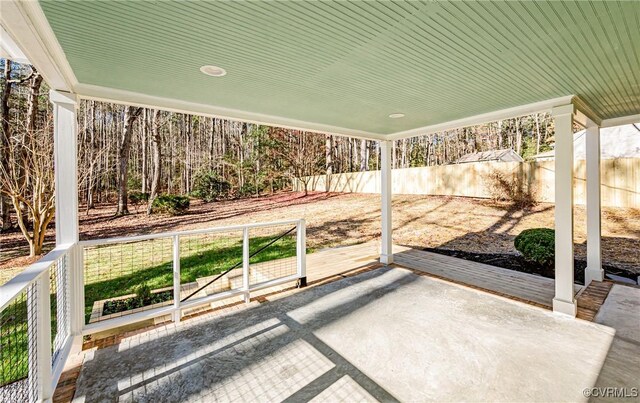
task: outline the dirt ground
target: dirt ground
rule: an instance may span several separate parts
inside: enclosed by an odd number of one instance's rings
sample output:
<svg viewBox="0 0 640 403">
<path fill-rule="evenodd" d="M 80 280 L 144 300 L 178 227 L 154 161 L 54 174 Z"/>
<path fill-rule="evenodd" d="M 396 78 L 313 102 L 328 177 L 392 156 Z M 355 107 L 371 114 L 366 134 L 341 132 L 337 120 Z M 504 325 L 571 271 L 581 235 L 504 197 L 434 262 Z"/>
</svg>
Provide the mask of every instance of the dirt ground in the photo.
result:
<svg viewBox="0 0 640 403">
<path fill-rule="evenodd" d="M 380 237 L 380 195 L 358 194 L 294 193 L 288 192 L 265 197 L 209 203 L 204 203 L 194 200 L 188 214 L 181 216 L 148 216 L 141 211 L 126 217 L 113 218 L 114 206 L 101 206 L 87 214 L 80 214 L 80 239 L 103 238 L 248 223 L 303 218 L 307 220 L 308 245 L 316 249 L 364 242 Z M 512 243 L 515 236 L 524 229 L 536 227 L 554 227 L 554 208 L 552 204 L 540 204 L 529 211 L 513 210 L 506 204 L 498 204 L 488 200 L 467 198 L 407 195 L 396 195 L 393 200 L 394 243 L 420 248 L 428 247 L 490 253 L 516 253 Z M 618 208 L 603 208 L 603 258 L 606 263 L 640 273 L 640 209 Z M 0 235 L 0 280 L 11 275 L 32 260 L 24 258 L 29 249 L 19 232 Z M 586 218 L 584 206 L 575 206 L 575 240 L 577 258 L 584 258 L 586 251 Z M 51 227 L 47 239 L 49 247 L 54 243 L 54 231 Z"/>
</svg>

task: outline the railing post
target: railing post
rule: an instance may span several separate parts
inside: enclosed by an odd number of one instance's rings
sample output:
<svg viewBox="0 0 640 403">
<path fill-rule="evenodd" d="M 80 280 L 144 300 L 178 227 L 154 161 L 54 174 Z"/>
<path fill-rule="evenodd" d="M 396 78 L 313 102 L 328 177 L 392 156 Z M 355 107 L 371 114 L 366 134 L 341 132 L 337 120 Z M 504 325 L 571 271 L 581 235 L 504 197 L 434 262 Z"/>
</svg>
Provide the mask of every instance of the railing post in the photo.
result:
<svg viewBox="0 0 640 403">
<path fill-rule="evenodd" d="M 250 302 L 250 257 L 249 228 L 245 227 L 243 230 L 243 255 L 242 259 L 243 263 L 243 280 L 244 300 L 245 304 Z"/>
<path fill-rule="evenodd" d="M 181 285 L 180 264 L 180 239 L 179 235 L 174 235 L 173 238 L 173 294 L 174 302 L 173 323 L 179 323 L 181 319 L 180 296 Z"/>
<path fill-rule="evenodd" d="M 82 245 L 76 243 L 69 251 L 66 270 L 69 274 L 70 306 L 70 331 L 73 338 L 72 351 L 79 352 L 82 348 L 82 332 L 84 325 L 84 307 L 85 303 L 84 292 L 84 251 Z"/>
<path fill-rule="evenodd" d="M 29 349 L 35 346 L 35 352 L 29 351 L 29 380 L 36 383 L 29 386 L 30 391 L 36 394 L 34 401 L 49 401 L 52 397 L 52 366 L 51 335 L 51 313 L 50 294 L 49 289 L 50 285 L 49 272 L 45 271 L 34 283 L 27 293 L 29 341 Z M 31 331 L 34 327 L 36 332 Z"/>
<path fill-rule="evenodd" d="M 298 283 L 298 287 L 304 287 L 307 285 L 306 268 L 306 223 L 304 219 L 300 219 L 297 225 L 297 249 L 296 253 L 297 257 L 297 273 L 299 278 Z"/>
</svg>

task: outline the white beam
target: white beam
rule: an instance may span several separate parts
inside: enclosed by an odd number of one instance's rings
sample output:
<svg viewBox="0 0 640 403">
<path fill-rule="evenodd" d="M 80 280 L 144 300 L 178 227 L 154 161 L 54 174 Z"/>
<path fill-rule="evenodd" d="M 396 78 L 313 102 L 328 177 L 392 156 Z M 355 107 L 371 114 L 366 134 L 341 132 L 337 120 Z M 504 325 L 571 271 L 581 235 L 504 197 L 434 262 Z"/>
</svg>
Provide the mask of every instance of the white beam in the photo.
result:
<svg viewBox="0 0 640 403">
<path fill-rule="evenodd" d="M 555 264 L 555 296 L 553 302 L 553 311 L 575 317 L 577 310 L 577 306 L 574 296 L 574 254 L 573 237 L 574 233 L 573 208 L 573 118 L 575 111 L 573 104 L 558 107 L 551 110 L 555 121 Z"/>
<path fill-rule="evenodd" d="M 392 178 L 391 155 L 393 141 L 380 141 L 381 151 L 381 217 L 382 225 L 380 262 L 384 264 L 389 264 L 393 263 L 392 241 Z"/>
<path fill-rule="evenodd" d="M 589 126 L 593 124 L 600 125 L 603 119 L 592 109 L 590 105 L 577 96 L 574 96 L 572 100 L 573 105 L 575 106 L 574 121 L 585 127 Z"/>
<path fill-rule="evenodd" d="M 389 140 L 397 140 L 439 132 L 477 125 L 520 116 L 529 115 L 535 113 L 544 113 L 551 112 L 554 107 L 570 104 L 577 98 L 573 94 L 561 97 L 547 100 L 490 112 L 467 117 L 455 120 L 408 130 L 394 133 L 387 136 Z"/>
<path fill-rule="evenodd" d="M 603 281 L 604 277 L 604 272 L 602 268 L 601 253 L 601 174 L 600 159 L 601 155 L 600 142 L 600 129 L 597 125 L 593 124 L 586 128 L 586 202 L 587 224 L 587 267 L 585 271 L 585 287 L 592 281 Z"/>
<path fill-rule="evenodd" d="M 317 132 L 334 135 L 373 140 L 386 140 L 386 135 L 359 130 L 335 126 L 327 124 L 299 120 L 286 117 L 266 114 L 205 104 L 191 102 L 177 99 L 161 97 L 123 90 L 80 83 L 74 87 L 80 98 L 104 102 L 110 102 L 127 105 L 164 110 L 173 112 L 197 115 L 279 127 L 295 130 Z"/>
<path fill-rule="evenodd" d="M 640 114 L 634 114 L 636 115 L 631 115 L 614 118 L 603 120 L 601 124 L 601 128 L 613 127 L 618 126 L 629 124 L 634 124 L 640 123 Z"/>
<path fill-rule="evenodd" d="M 30 63 L 37 68 L 50 88 L 65 91 L 71 91 L 78 82 L 54 33 L 37 1 L 28 1 L 9 0 L 0 2 L 0 24 L 9 35 L 11 40 L 26 57 Z"/>
<path fill-rule="evenodd" d="M 22 51 L 17 45 L 6 31 L 0 25 L 0 58 L 5 58 L 20 63 L 29 63 L 29 61 Z"/>
</svg>

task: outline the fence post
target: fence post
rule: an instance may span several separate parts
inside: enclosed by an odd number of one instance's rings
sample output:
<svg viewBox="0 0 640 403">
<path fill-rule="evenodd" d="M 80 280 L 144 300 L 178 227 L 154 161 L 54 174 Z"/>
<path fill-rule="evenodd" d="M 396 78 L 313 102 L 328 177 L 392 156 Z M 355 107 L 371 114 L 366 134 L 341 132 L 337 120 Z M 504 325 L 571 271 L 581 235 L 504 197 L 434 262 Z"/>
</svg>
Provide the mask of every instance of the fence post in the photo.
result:
<svg viewBox="0 0 640 403">
<path fill-rule="evenodd" d="M 179 235 L 173 235 L 173 288 L 174 308 L 173 319 L 174 323 L 179 323 L 181 319 L 180 298 L 181 283 L 180 268 L 180 239 Z"/>
<path fill-rule="evenodd" d="M 250 259 L 249 228 L 245 227 L 243 230 L 243 255 L 242 259 L 243 263 L 243 280 L 244 300 L 245 304 L 250 302 Z"/>
<path fill-rule="evenodd" d="M 300 219 L 297 225 L 297 249 L 296 253 L 297 257 L 297 272 L 299 279 L 297 284 L 299 288 L 307 286 L 306 267 L 306 223 L 304 219 Z"/>
<path fill-rule="evenodd" d="M 35 394 L 34 401 L 47 401 L 51 399 L 52 395 L 52 362 L 51 339 L 51 313 L 50 294 L 49 290 L 50 284 L 49 271 L 47 270 L 41 274 L 32 286 L 28 289 L 27 294 L 29 345 L 29 350 L 33 347 L 35 347 L 35 352 L 29 351 L 29 382 L 35 382 L 35 384 L 31 384 L 29 388 L 30 392 Z M 36 332 L 31 331 L 34 327 Z"/>
</svg>

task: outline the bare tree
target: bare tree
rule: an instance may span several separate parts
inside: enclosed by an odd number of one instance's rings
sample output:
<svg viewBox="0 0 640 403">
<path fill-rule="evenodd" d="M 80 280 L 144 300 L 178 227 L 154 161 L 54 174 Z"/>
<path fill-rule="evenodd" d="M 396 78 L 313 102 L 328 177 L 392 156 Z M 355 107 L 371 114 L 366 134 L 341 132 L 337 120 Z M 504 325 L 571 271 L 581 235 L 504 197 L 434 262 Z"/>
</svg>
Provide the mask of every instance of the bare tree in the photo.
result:
<svg viewBox="0 0 640 403">
<path fill-rule="evenodd" d="M 289 175 L 304 184 L 305 197 L 308 193 L 308 186 L 312 176 L 320 174 L 325 168 L 322 162 L 326 158 L 321 151 L 326 147 L 320 136 L 304 132 L 290 130 L 276 129 L 274 131 L 276 155 L 281 159 L 286 162 L 286 169 Z"/>
<path fill-rule="evenodd" d="M 11 94 L 12 86 L 11 79 L 12 61 L 6 58 L 4 68 L 4 83 L 1 90 L 0 99 L 0 117 L 1 121 L 0 130 L 0 163 L 5 171 L 8 170 L 9 156 L 8 152 L 9 150 L 10 125 L 9 110 L 10 106 L 9 101 Z M 11 204 L 10 199 L 0 194 L 0 208 L 1 230 L 8 230 L 11 226 Z"/>
<path fill-rule="evenodd" d="M 325 135 L 325 164 L 326 172 L 325 187 L 325 191 L 328 192 L 331 190 L 331 176 L 333 172 L 333 135 Z"/>
<path fill-rule="evenodd" d="M 367 140 L 365 139 L 361 139 L 360 156 L 360 171 L 366 171 L 368 168 L 368 153 Z"/>
<path fill-rule="evenodd" d="M 161 167 L 162 155 L 161 150 L 162 138 L 160 130 L 160 110 L 155 110 L 152 117 L 152 130 L 151 135 L 153 159 L 153 173 L 147 209 L 147 214 L 151 214 L 151 211 L 153 202 L 157 196 L 160 183 L 161 173 Z"/>
<path fill-rule="evenodd" d="M 131 145 L 131 141 L 133 126 L 136 120 L 142 111 L 142 108 L 129 106 L 130 107 L 125 108 L 123 133 L 118 155 L 119 159 L 118 170 L 118 204 L 115 216 L 120 216 L 129 214 L 128 207 L 128 167 Z"/>
<path fill-rule="evenodd" d="M 18 225 L 29 245 L 31 256 L 41 255 L 47 226 L 55 216 L 53 152 L 53 139 L 51 131 L 51 120 L 47 114 L 44 125 L 39 123 L 39 94 L 42 78 L 34 69 L 29 81 L 26 122 L 23 126 L 16 126 L 15 134 L 8 140 L 6 150 L 7 164 L 0 164 L 0 188 L 3 194 L 9 197 L 16 214 Z"/>
</svg>

